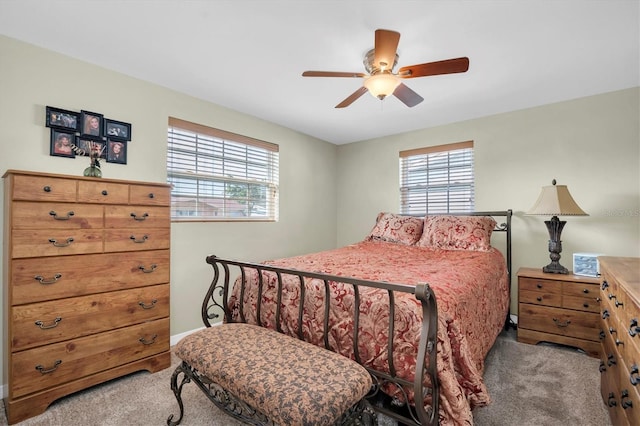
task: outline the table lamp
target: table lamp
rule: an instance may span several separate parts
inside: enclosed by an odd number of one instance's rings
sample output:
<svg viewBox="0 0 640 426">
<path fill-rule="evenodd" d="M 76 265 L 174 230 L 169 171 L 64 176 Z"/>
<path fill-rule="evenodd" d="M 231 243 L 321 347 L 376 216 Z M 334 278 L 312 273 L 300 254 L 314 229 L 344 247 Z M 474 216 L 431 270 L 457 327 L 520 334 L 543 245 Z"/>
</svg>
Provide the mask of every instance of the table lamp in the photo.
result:
<svg viewBox="0 0 640 426">
<path fill-rule="evenodd" d="M 553 216 L 550 220 L 545 221 L 549 234 L 549 243 L 548 247 L 550 254 L 551 263 L 543 267 L 543 273 L 567 274 L 570 272 L 559 263 L 562 248 L 561 233 L 566 221 L 560 221 L 557 215 L 584 216 L 589 216 L 577 204 L 572 197 L 566 185 L 556 185 L 556 180 L 554 179 L 551 186 L 544 186 L 535 204 L 527 213 L 529 215 L 542 215 Z"/>
</svg>

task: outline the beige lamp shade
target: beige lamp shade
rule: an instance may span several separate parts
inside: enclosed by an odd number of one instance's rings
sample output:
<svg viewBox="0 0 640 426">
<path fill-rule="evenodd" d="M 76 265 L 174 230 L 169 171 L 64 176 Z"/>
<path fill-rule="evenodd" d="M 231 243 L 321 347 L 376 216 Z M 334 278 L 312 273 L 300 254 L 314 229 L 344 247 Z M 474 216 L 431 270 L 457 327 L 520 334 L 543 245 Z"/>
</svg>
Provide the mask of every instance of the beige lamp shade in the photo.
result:
<svg viewBox="0 0 640 426">
<path fill-rule="evenodd" d="M 557 185 L 554 178 L 552 185 L 543 187 L 538 199 L 535 204 L 527 213 L 531 215 L 566 216 L 588 216 L 588 214 L 581 209 L 574 200 L 569 191 L 566 185 Z"/>
</svg>

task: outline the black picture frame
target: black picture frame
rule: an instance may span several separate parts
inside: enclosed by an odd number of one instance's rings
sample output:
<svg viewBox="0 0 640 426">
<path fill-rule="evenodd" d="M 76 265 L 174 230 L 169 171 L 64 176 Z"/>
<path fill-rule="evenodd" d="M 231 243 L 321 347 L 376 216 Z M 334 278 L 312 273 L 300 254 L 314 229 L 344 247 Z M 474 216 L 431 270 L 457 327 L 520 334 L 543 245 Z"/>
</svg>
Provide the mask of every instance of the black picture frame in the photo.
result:
<svg viewBox="0 0 640 426">
<path fill-rule="evenodd" d="M 84 110 L 82 110 L 80 116 L 80 125 L 81 127 L 80 132 L 82 137 L 88 138 L 99 139 L 103 137 L 104 116 L 101 114 Z"/>
<path fill-rule="evenodd" d="M 119 121 L 106 118 L 104 121 L 104 136 L 110 139 L 114 140 L 127 141 L 131 141 L 131 124 Z"/>
<path fill-rule="evenodd" d="M 107 138 L 107 157 L 106 159 L 108 163 L 127 164 L 127 141 L 117 139 Z"/>
<path fill-rule="evenodd" d="M 45 123 L 46 127 L 64 130 L 67 131 L 79 132 L 80 122 L 80 118 L 77 112 L 67 110 L 50 106 L 46 106 L 46 112 Z"/>
<path fill-rule="evenodd" d="M 100 152 L 100 156 L 97 158 L 106 159 L 106 143 L 103 141 L 97 140 L 90 137 L 77 136 L 75 144 L 76 146 L 76 154 L 89 157 L 92 150 Z"/>
<path fill-rule="evenodd" d="M 51 132 L 50 141 L 50 155 L 71 158 L 75 158 L 75 153 L 73 148 L 75 139 L 75 133 L 64 130 L 61 130 L 56 128 L 52 128 L 50 134 Z"/>
</svg>

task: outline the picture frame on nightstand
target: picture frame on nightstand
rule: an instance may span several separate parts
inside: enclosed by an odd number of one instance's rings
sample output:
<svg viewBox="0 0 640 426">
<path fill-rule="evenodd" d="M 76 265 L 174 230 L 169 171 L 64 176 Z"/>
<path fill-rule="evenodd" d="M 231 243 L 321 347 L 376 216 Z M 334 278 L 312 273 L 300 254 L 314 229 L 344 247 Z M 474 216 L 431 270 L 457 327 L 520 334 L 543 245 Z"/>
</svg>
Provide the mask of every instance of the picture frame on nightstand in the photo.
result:
<svg viewBox="0 0 640 426">
<path fill-rule="evenodd" d="M 598 256 L 603 256 L 603 254 L 593 253 L 573 253 L 573 274 L 578 275 L 592 277 L 600 277 L 600 271 L 598 259 L 597 260 Z"/>
</svg>

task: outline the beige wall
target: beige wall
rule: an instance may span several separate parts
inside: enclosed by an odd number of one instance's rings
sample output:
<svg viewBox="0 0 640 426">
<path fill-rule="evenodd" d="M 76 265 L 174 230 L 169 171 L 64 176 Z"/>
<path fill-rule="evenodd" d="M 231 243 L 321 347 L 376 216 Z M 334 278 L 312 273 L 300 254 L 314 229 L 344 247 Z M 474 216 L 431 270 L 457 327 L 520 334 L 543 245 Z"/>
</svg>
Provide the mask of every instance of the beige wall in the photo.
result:
<svg viewBox="0 0 640 426">
<path fill-rule="evenodd" d="M 258 119 L 45 50 L 0 36 L 0 175 L 8 169 L 29 170 L 76 175 L 81 175 L 88 162 L 85 158 L 70 159 L 49 156 L 49 129 L 44 126 L 46 105 L 77 111 L 84 109 L 103 114 L 107 117 L 131 123 L 133 140 L 129 145 L 127 166 L 105 163 L 102 169 L 104 177 L 159 182 L 166 182 L 166 148 L 167 116 L 173 116 L 276 143 L 280 145 L 280 221 L 275 223 L 173 223 L 172 228 L 171 286 L 171 335 L 201 327 L 200 304 L 212 277 L 210 267 L 203 261 L 208 254 L 251 260 L 280 257 L 333 248 L 336 242 L 335 193 L 336 146 Z M 4 215 L 0 210 L 0 223 Z"/>
<path fill-rule="evenodd" d="M 549 185 L 554 178 L 561 184 L 566 184 L 577 203 L 591 216 L 585 217 L 560 217 L 567 222 L 562 234 L 563 248 L 561 263 L 571 269 L 573 252 L 593 252 L 616 256 L 640 256 L 640 133 L 639 88 L 626 90 L 482 118 L 338 147 L 338 246 L 360 240 L 370 230 L 379 210 L 397 212 L 399 208 L 399 150 L 470 140 L 474 140 L 476 188 L 476 210 L 513 210 L 513 271 L 522 266 L 541 267 L 549 263 L 547 243 L 548 233 L 543 221 L 549 218 L 523 215 L 535 203 L 542 186 Z M 514 274 L 512 312 L 517 312 L 516 299 L 517 288 Z"/>
</svg>

